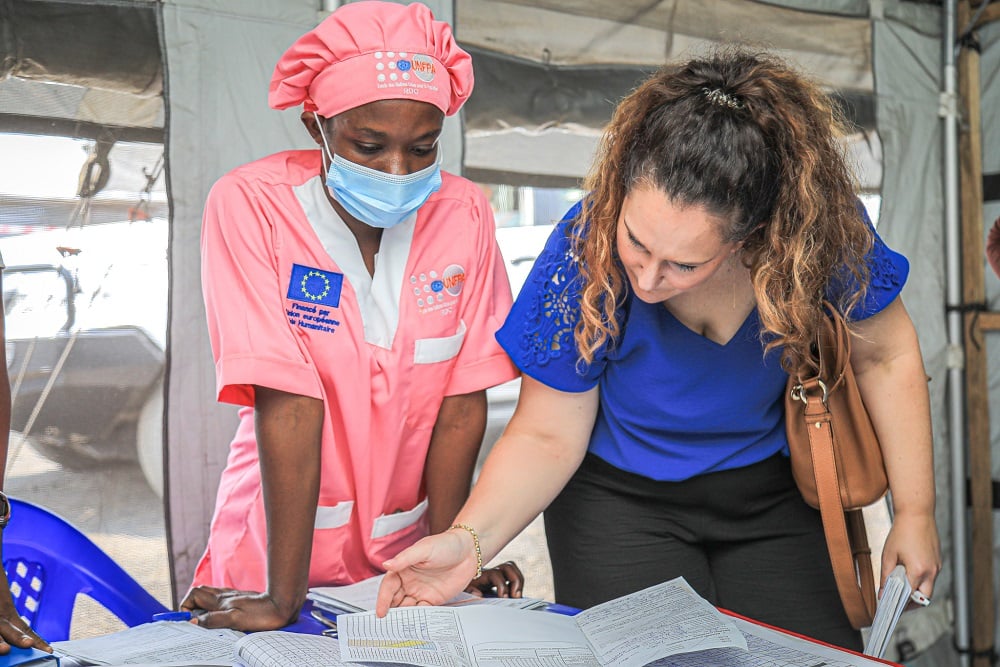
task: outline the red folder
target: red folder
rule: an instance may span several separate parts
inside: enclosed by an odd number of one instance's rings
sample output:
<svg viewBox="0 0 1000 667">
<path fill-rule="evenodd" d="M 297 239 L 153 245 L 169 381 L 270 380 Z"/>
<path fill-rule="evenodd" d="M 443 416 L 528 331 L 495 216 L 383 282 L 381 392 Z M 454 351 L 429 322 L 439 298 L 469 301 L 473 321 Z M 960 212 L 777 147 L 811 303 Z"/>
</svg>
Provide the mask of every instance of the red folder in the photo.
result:
<svg viewBox="0 0 1000 667">
<path fill-rule="evenodd" d="M 905 667 L 897 663 L 865 655 L 862 653 L 834 645 L 797 633 L 778 627 L 770 625 L 719 607 L 719 611 L 728 616 L 740 619 L 756 626 L 779 633 L 786 636 L 791 637 L 806 643 L 823 646 L 836 651 L 852 655 L 866 662 L 860 664 L 883 665 L 891 665 L 897 667 Z"/>
</svg>

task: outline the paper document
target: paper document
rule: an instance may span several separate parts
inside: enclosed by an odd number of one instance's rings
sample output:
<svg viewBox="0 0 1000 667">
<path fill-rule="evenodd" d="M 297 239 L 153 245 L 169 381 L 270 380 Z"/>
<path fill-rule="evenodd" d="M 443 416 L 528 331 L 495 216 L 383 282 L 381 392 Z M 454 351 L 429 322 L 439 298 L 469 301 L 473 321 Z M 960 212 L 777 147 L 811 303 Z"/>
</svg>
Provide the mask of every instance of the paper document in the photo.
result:
<svg viewBox="0 0 1000 667">
<path fill-rule="evenodd" d="M 242 667 L 302 667 L 310 665 L 333 667 L 344 665 L 340 658 L 340 651 L 337 640 L 325 636 L 304 634 L 280 631 L 250 633 L 235 643 L 236 663 Z"/>
<path fill-rule="evenodd" d="M 332 607 L 349 612 L 360 612 L 374 609 L 378 590 L 384 575 L 379 575 L 353 584 L 341 586 L 330 586 L 310 588 L 307 594 L 307 598 L 324 607 Z"/>
<path fill-rule="evenodd" d="M 575 666 L 638 667 L 665 656 L 720 647 L 735 647 L 746 652 L 746 641 L 733 622 L 696 594 L 682 577 L 588 609 L 574 617 L 484 606 L 446 607 L 414 607 L 394 609 L 382 620 L 370 612 L 342 615 L 338 621 L 342 661 L 380 661 L 436 667 L 459 667 L 515 665 L 526 667 L 571 664 Z"/>
<path fill-rule="evenodd" d="M 867 655 L 880 658 L 884 655 L 893 632 L 904 609 L 908 604 L 912 590 L 903 565 L 897 565 L 887 578 L 879 597 L 869 637 L 863 652 Z"/>
<path fill-rule="evenodd" d="M 307 596 L 316 606 L 334 613 L 369 611 L 375 609 L 378 590 L 384 575 L 378 575 L 357 583 L 341 586 L 316 587 L 309 589 Z M 509 598 L 481 597 L 462 592 L 444 606 L 456 606 L 470 604 L 480 604 L 527 609 L 542 609 L 548 604 L 546 601 L 534 598 Z"/>
<path fill-rule="evenodd" d="M 160 621 L 137 626 L 118 632 L 92 638 L 51 643 L 55 653 L 94 665 L 114 665 L 144 663 L 188 663 L 202 665 L 232 665 L 236 640 L 242 637 L 243 633 L 227 629 L 209 630 L 188 622 Z"/>
<path fill-rule="evenodd" d="M 58 661 L 58 657 L 41 650 L 33 648 L 24 648 L 11 646 L 7 654 L 0 655 L 0 667 L 14 667 L 22 665 L 26 667 L 48 667 L 55 666 Z"/>
<path fill-rule="evenodd" d="M 733 621 L 746 638 L 748 651 L 729 648 L 712 649 L 702 652 L 669 657 L 651 664 L 658 667 L 873 667 L 889 664 L 855 653 L 818 643 L 740 618 L 732 617 Z"/>
</svg>

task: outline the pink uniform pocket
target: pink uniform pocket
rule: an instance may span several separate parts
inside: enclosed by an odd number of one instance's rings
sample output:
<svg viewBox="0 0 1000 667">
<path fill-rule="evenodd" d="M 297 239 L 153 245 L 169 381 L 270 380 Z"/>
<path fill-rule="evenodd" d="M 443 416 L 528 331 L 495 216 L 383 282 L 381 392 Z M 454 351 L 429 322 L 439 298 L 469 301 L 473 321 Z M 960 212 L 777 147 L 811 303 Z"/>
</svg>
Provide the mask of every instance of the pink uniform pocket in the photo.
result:
<svg viewBox="0 0 1000 667">
<path fill-rule="evenodd" d="M 426 512 L 428 504 L 426 497 L 411 510 L 382 515 L 374 519 L 371 536 L 370 558 L 372 563 L 380 563 L 394 556 L 427 534 Z"/>
</svg>

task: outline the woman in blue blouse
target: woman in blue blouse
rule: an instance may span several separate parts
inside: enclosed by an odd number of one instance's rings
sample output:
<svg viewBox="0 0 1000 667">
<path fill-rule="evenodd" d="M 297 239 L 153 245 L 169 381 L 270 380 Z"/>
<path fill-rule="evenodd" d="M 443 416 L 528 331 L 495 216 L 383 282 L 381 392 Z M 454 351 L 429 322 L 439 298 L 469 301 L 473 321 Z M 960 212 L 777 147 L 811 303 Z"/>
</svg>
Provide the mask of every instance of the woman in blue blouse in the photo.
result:
<svg viewBox="0 0 1000 667">
<path fill-rule="evenodd" d="M 782 397 L 788 373 L 804 367 L 827 298 L 849 317 L 854 334 L 852 360 L 857 380 L 882 444 L 896 516 L 883 550 L 882 575 L 904 563 L 911 583 L 929 597 L 940 566 L 926 377 L 914 328 L 899 296 L 908 272 L 908 261 L 882 244 L 859 205 L 838 139 L 841 127 L 829 100 L 816 86 L 771 57 L 734 49 L 663 69 L 627 97 L 617 108 L 588 181 L 589 194 L 556 228 L 497 338 L 523 372 L 520 405 L 452 529 L 421 541 L 389 562 L 377 607 L 440 602 L 464 588 L 477 569 L 477 553 L 486 562 L 544 509 L 558 602 L 584 608 L 681 575 L 702 595 L 725 609 L 853 649 L 861 640 L 846 619 L 834 581 L 818 512 L 804 504 L 789 472 Z"/>
</svg>

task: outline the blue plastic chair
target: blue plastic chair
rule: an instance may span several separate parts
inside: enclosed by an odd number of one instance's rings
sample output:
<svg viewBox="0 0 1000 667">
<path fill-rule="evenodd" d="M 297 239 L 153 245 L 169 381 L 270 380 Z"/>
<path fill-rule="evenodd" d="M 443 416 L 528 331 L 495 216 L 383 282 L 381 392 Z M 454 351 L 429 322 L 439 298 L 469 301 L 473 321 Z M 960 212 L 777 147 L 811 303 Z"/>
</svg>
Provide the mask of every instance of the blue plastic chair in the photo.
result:
<svg viewBox="0 0 1000 667">
<path fill-rule="evenodd" d="M 151 621 L 152 614 L 169 611 L 82 532 L 63 518 L 37 505 L 10 497 L 12 509 L 11 521 L 3 531 L 3 563 L 17 610 L 24 620 L 41 636 L 49 642 L 68 639 L 76 596 L 82 593 L 94 599 L 130 627 Z"/>
</svg>

